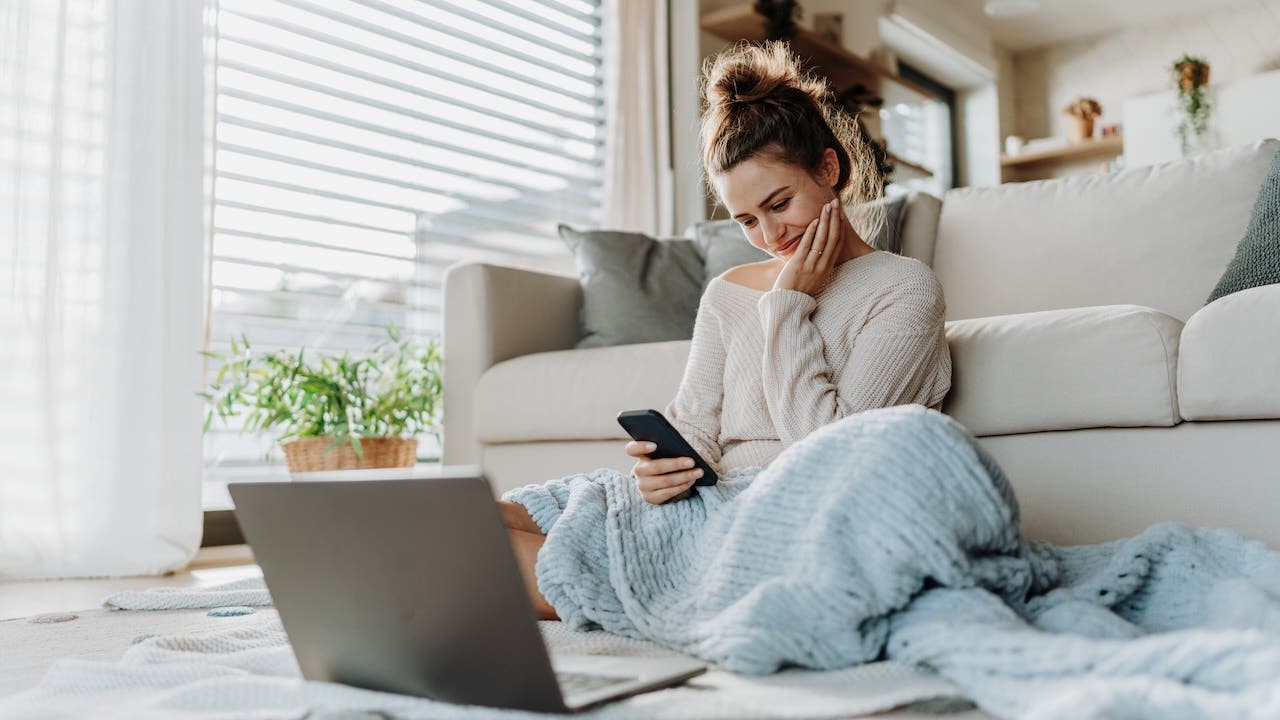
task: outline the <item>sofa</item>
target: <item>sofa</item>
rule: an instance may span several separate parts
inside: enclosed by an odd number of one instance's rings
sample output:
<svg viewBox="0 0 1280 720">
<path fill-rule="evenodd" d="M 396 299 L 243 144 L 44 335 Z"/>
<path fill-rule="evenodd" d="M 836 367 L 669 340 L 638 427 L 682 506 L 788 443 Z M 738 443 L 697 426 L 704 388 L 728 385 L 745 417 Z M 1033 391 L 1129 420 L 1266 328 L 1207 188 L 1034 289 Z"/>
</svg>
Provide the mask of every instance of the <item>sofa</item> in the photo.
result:
<svg viewBox="0 0 1280 720">
<path fill-rule="evenodd" d="M 942 409 L 968 428 L 1006 471 L 1019 497 L 1027 536 L 1068 544 L 1118 539 L 1162 520 L 1231 528 L 1280 548 L 1280 284 L 1255 287 L 1205 304 L 1246 229 L 1262 181 L 1280 142 L 1267 140 L 1161 165 L 1043 181 L 951 190 L 942 198 L 912 195 L 901 222 L 902 253 L 931 265 L 944 288 L 954 383 Z M 665 407 L 677 390 L 688 352 L 688 340 L 577 349 L 581 293 L 577 277 L 470 262 L 449 268 L 444 285 L 444 463 L 481 464 L 497 491 L 599 467 L 632 468 L 615 415 L 622 409 Z"/>
</svg>

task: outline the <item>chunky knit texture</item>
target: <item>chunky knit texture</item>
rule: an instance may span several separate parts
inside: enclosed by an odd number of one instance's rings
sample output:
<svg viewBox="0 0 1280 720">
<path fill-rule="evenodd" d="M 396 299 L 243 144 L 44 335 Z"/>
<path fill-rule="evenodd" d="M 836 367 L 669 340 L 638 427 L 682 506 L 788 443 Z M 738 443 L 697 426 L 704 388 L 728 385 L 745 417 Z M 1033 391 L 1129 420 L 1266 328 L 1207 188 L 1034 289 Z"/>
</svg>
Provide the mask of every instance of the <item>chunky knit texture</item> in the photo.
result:
<svg viewBox="0 0 1280 720">
<path fill-rule="evenodd" d="M 1276 152 L 1262 184 L 1245 235 L 1238 244 L 1236 253 L 1206 302 L 1210 303 L 1226 295 L 1243 290 L 1264 285 L 1280 283 L 1280 152 Z"/>
<path fill-rule="evenodd" d="M 1280 554 L 1228 531 L 1196 530 L 1173 524 L 1156 525 L 1132 540 L 1068 549 L 1022 540 L 1013 492 L 1000 469 L 963 428 L 945 416 L 917 405 L 864 412 L 829 425 L 787 449 L 766 469 L 737 469 L 687 500 L 661 505 L 646 504 L 628 476 L 608 469 L 511 491 L 505 498 L 524 504 L 549 536 L 536 564 L 539 588 L 568 625 L 649 639 L 747 674 L 768 673 L 790 665 L 835 669 L 887 656 L 931 665 L 994 714 L 1010 717 L 1275 717 L 1280 704 Z"/>
<path fill-rule="evenodd" d="M 929 268 L 918 261 L 885 252 L 875 252 L 841 263 L 828 286 L 814 297 L 791 289 L 763 292 L 715 277 L 701 299 L 685 375 L 665 415 L 716 470 L 766 465 L 787 446 L 832 421 L 868 409 L 912 403 L 938 409 L 950 387 L 951 361 L 945 338 L 945 307 L 940 285 Z"/>
</svg>

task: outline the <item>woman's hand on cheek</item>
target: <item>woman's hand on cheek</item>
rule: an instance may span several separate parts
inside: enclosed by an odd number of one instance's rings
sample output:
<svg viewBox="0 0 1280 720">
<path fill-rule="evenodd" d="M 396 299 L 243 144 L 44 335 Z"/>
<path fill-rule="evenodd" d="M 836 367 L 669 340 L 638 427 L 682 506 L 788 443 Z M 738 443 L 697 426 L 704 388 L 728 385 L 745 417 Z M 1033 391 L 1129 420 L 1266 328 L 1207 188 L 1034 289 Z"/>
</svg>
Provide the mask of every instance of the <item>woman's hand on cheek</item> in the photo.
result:
<svg viewBox="0 0 1280 720">
<path fill-rule="evenodd" d="M 791 257 L 787 259 L 773 286 L 774 290 L 794 290 L 813 296 L 825 286 L 828 276 L 834 271 L 836 258 L 840 252 L 843 216 L 837 200 L 833 200 L 822 207 L 818 218 L 811 222 Z"/>
</svg>

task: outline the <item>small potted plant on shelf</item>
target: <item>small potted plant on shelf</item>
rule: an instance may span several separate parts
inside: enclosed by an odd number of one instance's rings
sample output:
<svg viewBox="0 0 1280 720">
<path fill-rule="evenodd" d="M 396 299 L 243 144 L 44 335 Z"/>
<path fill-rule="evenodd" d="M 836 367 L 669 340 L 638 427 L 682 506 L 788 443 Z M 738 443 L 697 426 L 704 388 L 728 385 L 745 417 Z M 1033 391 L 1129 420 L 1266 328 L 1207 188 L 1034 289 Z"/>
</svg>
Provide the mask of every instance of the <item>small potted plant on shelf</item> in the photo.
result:
<svg viewBox="0 0 1280 720">
<path fill-rule="evenodd" d="M 203 353 L 221 364 L 215 379 L 201 395 L 209 402 L 204 430 L 208 431 L 216 417 L 224 421 L 243 414 L 242 432 L 277 430 L 290 472 L 385 467 L 410 467 L 417 461 L 417 435 L 439 431 L 442 387 L 441 354 L 437 341 L 424 343 L 408 339 L 394 326 L 387 328 L 389 337 L 365 357 L 316 353 L 313 360 L 304 348 L 296 353 L 282 351 L 254 354 L 246 337 L 232 342 L 230 354 Z"/>
<path fill-rule="evenodd" d="M 1068 140 L 1074 144 L 1092 139 L 1095 119 L 1102 114 L 1102 108 L 1096 99 L 1085 97 L 1078 97 L 1077 99 L 1065 107 L 1063 112 L 1072 118 L 1068 126 Z"/>
<path fill-rule="evenodd" d="M 1185 55 L 1172 64 L 1171 69 L 1177 88 L 1177 106 L 1180 113 L 1179 123 L 1176 129 L 1182 156 L 1187 157 L 1191 155 L 1193 143 L 1200 140 L 1207 131 L 1211 107 L 1206 91 L 1211 66 L 1203 59 Z"/>
</svg>

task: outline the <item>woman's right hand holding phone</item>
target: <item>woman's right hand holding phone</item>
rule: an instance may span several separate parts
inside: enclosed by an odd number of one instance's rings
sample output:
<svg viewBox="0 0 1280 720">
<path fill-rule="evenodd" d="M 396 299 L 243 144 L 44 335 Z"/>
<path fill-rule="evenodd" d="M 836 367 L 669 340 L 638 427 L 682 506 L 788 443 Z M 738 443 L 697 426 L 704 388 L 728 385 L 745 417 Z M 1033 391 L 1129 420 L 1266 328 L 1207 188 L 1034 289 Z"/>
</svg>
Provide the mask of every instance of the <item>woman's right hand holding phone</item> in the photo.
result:
<svg viewBox="0 0 1280 720">
<path fill-rule="evenodd" d="M 656 449 L 655 443 L 632 440 L 625 447 L 625 452 L 638 460 L 633 469 L 633 473 L 637 481 L 637 486 L 645 500 L 653 505 L 663 504 L 689 490 L 696 481 L 703 474 L 701 469 L 696 468 L 693 458 L 677 458 L 651 459 L 648 454 Z"/>
</svg>

